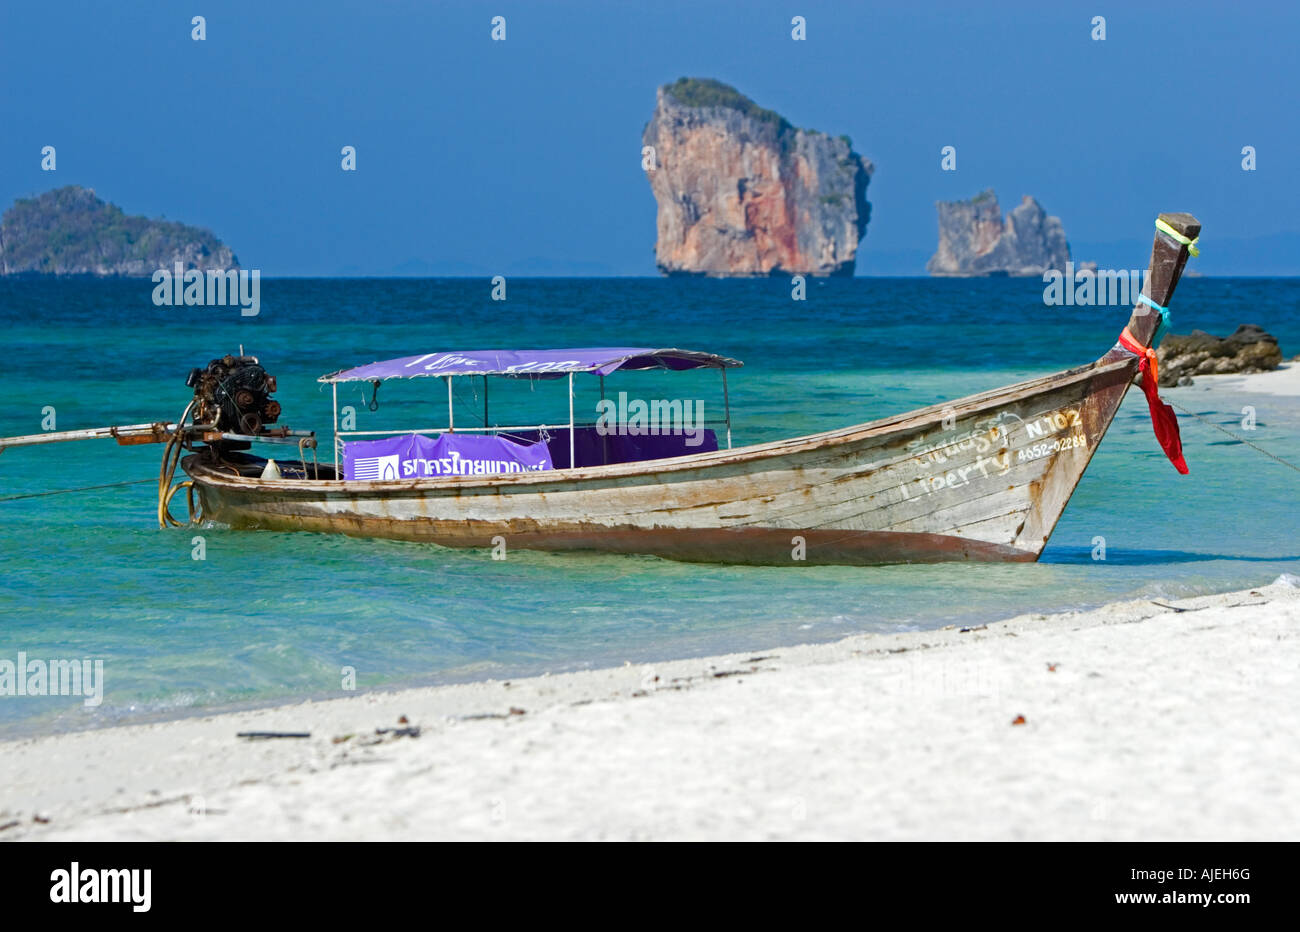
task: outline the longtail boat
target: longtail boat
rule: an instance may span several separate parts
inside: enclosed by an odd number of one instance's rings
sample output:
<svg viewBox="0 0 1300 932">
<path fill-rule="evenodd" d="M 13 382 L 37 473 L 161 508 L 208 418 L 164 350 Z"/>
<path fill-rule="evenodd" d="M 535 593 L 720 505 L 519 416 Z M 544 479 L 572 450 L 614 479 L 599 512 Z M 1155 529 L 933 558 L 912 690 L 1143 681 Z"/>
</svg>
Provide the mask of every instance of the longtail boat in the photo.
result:
<svg viewBox="0 0 1300 932">
<path fill-rule="evenodd" d="M 1134 380 L 1144 387 L 1160 443 L 1180 471 L 1185 472 L 1174 413 L 1156 395 L 1154 344 L 1167 322 L 1168 306 L 1201 227 L 1189 213 L 1159 216 L 1145 288 L 1116 344 L 1090 364 L 875 421 L 781 441 L 731 448 L 729 403 L 724 447 L 712 432 L 695 450 L 675 437 L 639 443 L 574 421 L 574 376 L 605 377 L 622 370 L 717 368 L 723 379 L 739 361 L 704 352 L 636 347 L 426 353 L 335 372 L 319 379 L 334 388 L 334 464 L 307 461 L 315 435 L 266 427 L 280 415 L 272 381 L 252 357 L 226 357 L 190 374 L 197 398 L 174 425 L 135 425 L 140 443 L 171 429 L 160 482 L 160 522 L 177 524 L 167 504 L 182 486 L 191 497 L 191 517 L 246 528 L 325 532 L 426 542 L 451 547 L 630 553 L 701 562 L 774 565 L 1037 560 Z M 443 378 L 448 386 L 448 424 L 433 431 L 392 433 L 387 446 L 338 429 L 338 384 L 415 377 Z M 450 401 L 454 378 L 569 380 L 568 424 L 491 427 L 456 427 Z M 298 444 L 298 464 L 273 467 L 245 450 L 257 439 Z M 191 480 L 173 487 L 170 474 L 178 460 Z M 470 465 L 485 454 L 488 468 Z"/>
</svg>

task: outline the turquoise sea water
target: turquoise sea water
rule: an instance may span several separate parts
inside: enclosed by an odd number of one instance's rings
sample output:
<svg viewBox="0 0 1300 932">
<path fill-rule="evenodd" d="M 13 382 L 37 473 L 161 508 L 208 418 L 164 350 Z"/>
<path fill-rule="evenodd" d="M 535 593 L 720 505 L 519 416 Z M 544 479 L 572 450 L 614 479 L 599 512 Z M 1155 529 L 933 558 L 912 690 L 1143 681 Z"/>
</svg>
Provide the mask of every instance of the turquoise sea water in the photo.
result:
<svg viewBox="0 0 1300 932">
<path fill-rule="evenodd" d="M 156 528 L 152 484 L 0 502 L 0 657 L 104 659 L 105 702 L 89 710 L 77 698 L 0 697 L 0 735 L 64 729 L 298 697 L 341 695 L 341 668 L 355 667 L 359 689 L 541 673 L 834 639 L 856 632 L 922 629 L 1031 611 L 1052 612 L 1133 597 L 1168 598 L 1268 583 L 1283 572 L 1300 573 L 1300 476 L 1190 418 L 1181 419 L 1190 476 L 1179 477 L 1159 452 L 1140 392 L 1131 392 L 1038 564 L 755 568 L 679 564 L 647 557 L 511 553 L 504 562 L 477 551 L 317 535 Z M 183 384 L 188 369 L 243 346 L 278 377 L 283 424 L 328 432 L 331 400 L 317 376 L 349 365 L 437 349 L 595 345 L 679 346 L 728 354 L 747 363 L 729 379 L 737 446 L 869 420 L 1089 361 L 1108 349 L 1128 315 L 1124 308 L 1044 308 L 1041 281 L 814 280 L 803 303 L 791 301 L 788 281 L 608 280 L 510 280 L 507 302 L 490 301 L 490 284 L 481 280 L 264 280 L 261 315 L 244 319 L 232 308 L 156 308 L 148 281 L 0 281 L 0 436 L 39 432 L 44 406 L 54 406 L 59 430 L 176 418 L 191 395 Z M 1197 327 L 1221 334 L 1252 321 L 1275 333 L 1290 356 L 1300 351 L 1300 280 L 1186 279 L 1173 302 L 1176 333 Z M 10 450 L 0 457 L 0 496 L 156 477 L 161 448 L 98 442 Z M 1204 392 L 1200 385 L 1166 392 L 1167 397 L 1240 434 L 1243 406 L 1257 411 L 1252 441 L 1300 463 L 1300 406 L 1295 399 Z M 349 387 L 339 401 L 357 408 L 359 428 L 433 427 L 445 421 L 445 388 L 433 381 L 383 385 L 377 413 L 366 410 L 369 388 Z M 606 387 L 635 395 L 704 400 L 710 418 L 722 413 L 717 374 L 702 373 L 614 375 Z M 562 383 L 491 387 L 494 418 L 507 409 L 529 420 L 568 420 Z M 467 424 L 482 407 L 478 388 L 465 384 L 456 413 Z M 580 387 L 578 414 L 594 409 L 595 378 Z M 191 559 L 193 534 L 206 538 L 206 560 Z M 1091 558 L 1098 536 L 1106 538 L 1106 560 Z"/>
</svg>

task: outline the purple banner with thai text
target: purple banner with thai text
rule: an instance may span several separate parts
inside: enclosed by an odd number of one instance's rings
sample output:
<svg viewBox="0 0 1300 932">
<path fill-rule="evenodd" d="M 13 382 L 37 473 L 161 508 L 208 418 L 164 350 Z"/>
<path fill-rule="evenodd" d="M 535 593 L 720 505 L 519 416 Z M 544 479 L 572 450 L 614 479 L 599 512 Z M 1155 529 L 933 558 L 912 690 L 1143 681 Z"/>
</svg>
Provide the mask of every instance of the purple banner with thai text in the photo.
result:
<svg viewBox="0 0 1300 932">
<path fill-rule="evenodd" d="M 524 445 L 495 436 L 448 433 L 435 438 L 412 434 L 382 440 L 349 442 L 343 447 L 344 480 L 380 481 L 457 476 L 481 476 L 553 469 L 552 461 L 545 443 Z"/>
</svg>

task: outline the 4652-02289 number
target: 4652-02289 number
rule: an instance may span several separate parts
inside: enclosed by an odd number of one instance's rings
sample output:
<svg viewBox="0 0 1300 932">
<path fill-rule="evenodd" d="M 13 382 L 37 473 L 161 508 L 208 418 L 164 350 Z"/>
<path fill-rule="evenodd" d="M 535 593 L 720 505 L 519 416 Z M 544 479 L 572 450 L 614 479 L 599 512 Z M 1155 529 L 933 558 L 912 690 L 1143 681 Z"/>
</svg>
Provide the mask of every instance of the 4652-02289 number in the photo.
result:
<svg viewBox="0 0 1300 932">
<path fill-rule="evenodd" d="M 1054 453 L 1076 448 L 1083 448 L 1087 446 L 1087 437 L 1080 432 L 1072 435 L 1051 441 L 1046 441 L 1022 448 L 1017 451 L 1017 461 L 1022 462 L 1037 459 Z"/>
</svg>

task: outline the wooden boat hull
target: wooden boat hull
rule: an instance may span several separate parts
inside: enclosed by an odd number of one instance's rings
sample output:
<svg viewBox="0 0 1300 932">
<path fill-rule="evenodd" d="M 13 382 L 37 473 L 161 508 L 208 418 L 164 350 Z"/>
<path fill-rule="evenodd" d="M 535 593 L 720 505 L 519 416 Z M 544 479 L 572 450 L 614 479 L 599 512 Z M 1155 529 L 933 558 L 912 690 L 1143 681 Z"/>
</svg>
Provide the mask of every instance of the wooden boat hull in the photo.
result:
<svg viewBox="0 0 1300 932">
<path fill-rule="evenodd" d="M 1136 371 L 1136 359 L 1107 357 L 1098 363 L 880 421 L 774 443 L 663 460 L 533 473 L 388 481 L 263 480 L 192 455 L 182 463 L 196 485 L 205 518 L 238 527 L 312 531 L 429 542 L 450 547 L 576 550 L 649 554 L 685 561 L 773 565 L 933 562 L 949 560 L 1036 561 L 1105 432 Z"/>
</svg>

